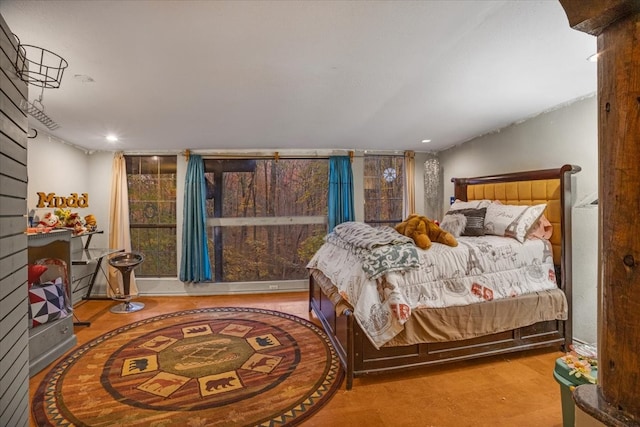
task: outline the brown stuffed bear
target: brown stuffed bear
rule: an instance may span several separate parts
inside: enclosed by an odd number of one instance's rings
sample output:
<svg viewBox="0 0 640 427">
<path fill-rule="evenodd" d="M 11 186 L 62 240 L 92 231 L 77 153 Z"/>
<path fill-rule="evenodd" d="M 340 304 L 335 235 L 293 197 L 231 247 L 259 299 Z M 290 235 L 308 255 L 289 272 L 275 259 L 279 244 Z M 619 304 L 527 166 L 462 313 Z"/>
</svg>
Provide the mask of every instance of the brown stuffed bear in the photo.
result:
<svg viewBox="0 0 640 427">
<path fill-rule="evenodd" d="M 454 247 L 459 244 L 453 235 L 443 230 L 435 223 L 424 216 L 420 216 L 416 214 L 411 214 L 405 221 L 395 226 L 397 232 L 413 239 L 416 245 L 422 249 L 428 249 L 433 241 Z"/>
<path fill-rule="evenodd" d="M 96 231 L 97 229 L 97 222 L 95 216 L 92 214 L 90 214 L 84 217 L 85 221 L 86 227 L 88 231 Z"/>
</svg>

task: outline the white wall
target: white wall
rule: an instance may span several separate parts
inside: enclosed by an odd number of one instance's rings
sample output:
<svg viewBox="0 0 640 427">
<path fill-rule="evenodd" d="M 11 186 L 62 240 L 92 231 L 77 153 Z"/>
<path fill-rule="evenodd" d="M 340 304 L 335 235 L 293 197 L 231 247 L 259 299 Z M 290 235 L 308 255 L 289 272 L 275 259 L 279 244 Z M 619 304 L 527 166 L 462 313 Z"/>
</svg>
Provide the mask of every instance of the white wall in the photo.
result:
<svg viewBox="0 0 640 427">
<path fill-rule="evenodd" d="M 107 247 L 109 240 L 108 234 L 110 226 L 109 222 L 110 203 L 112 179 L 113 152 L 97 152 L 88 156 L 88 164 L 87 179 L 92 202 L 89 210 L 95 215 L 99 228 L 104 230 L 104 234 L 94 236 L 93 241 L 96 247 Z"/>
<path fill-rule="evenodd" d="M 27 205 L 29 209 L 35 209 L 38 202 L 38 192 L 55 193 L 60 196 L 68 196 L 72 193 L 89 193 L 90 186 L 89 173 L 89 156 L 82 151 L 69 145 L 63 144 L 59 140 L 51 139 L 41 131 L 36 138 L 28 140 L 28 192 Z M 84 216 L 92 212 L 95 195 L 90 193 L 89 208 L 83 209 L 72 209 Z M 36 209 L 36 214 L 42 217 L 45 212 L 53 212 L 53 208 Z"/>
<path fill-rule="evenodd" d="M 597 315 L 598 310 L 597 291 L 598 285 L 597 281 L 598 267 L 597 263 L 598 255 L 598 248 L 594 237 L 597 241 L 598 207 L 591 205 L 579 205 L 574 208 L 572 213 L 573 229 L 573 256 L 574 260 L 573 277 L 573 305 L 574 337 L 584 342 L 593 343 L 597 341 Z"/>
<path fill-rule="evenodd" d="M 592 96 L 559 109 L 544 113 L 519 124 L 508 127 L 497 132 L 480 137 L 439 153 L 444 181 L 444 203 L 448 205 L 449 199 L 453 194 L 452 177 L 462 177 L 475 176 L 532 169 L 554 168 L 567 164 L 577 164 L 583 169 L 576 177 L 575 200 L 579 201 L 589 194 L 596 192 L 598 187 L 597 116 L 597 104 L 596 97 Z"/>
<path fill-rule="evenodd" d="M 439 153 L 443 177 L 445 210 L 453 193 L 452 177 L 469 177 L 508 172 L 559 167 L 565 164 L 576 164 L 583 170 L 575 175 L 573 205 L 598 191 L 597 99 L 593 96 L 552 111 L 539 115 L 524 122 L 478 138 Z M 573 283 L 574 337 L 579 341 L 596 342 L 597 275 L 594 268 L 597 264 L 598 231 L 597 214 L 581 214 L 577 215 L 580 219 L 573 224 L 573 264 L 574 278 Z M 585 208 L 573 208 L 574 216 L 577 209 Z"/>
<path fill-rule="evenodd" d="M 105 233 L 92 236 L 91 247 L 108 247 L 108 241 L 111 176 L 111 166 L 113 154 L 105 152 L 91 154 L 40 132 L 36 138 L 28 140 L 28 187 L 27 208 L 36 210 L 36 215 L 41 218 L 48 212 L 53 212 L 55 208 L 36 208 L 39 200 L 37 192 L 54 193 L 59 196 L 69 197 L 73 192 L 79 194 L 88 193 L 88 208 L 69 208 L 83 217 L 92 213 L 96 218 L 99 229 Z M 105 275 L 99 274 L 96 278 L 96 283 L 92 295 L 104 295 L 106 286 Z M 94 265 L 72 267 L 72 274 L 74 278 L 83 276 L 94 270 Z M 78 250 L 84 245 L 85 237 L 72 239 L 72 250 Z M 80 292 L 72 295 L 75 304 L 86 292 Z M 103 265 L 106 269 L 106 261 Z"/>
<path fill-rule="evenodd" d="M 105 152 L 87 154 L 85 151 L 64 143 L 56 138 L 51 138 L 42 132 L 34 139 L 30 139 L 28 143 L 28 196 L 27 203 L 28 209 L 35 209 L 36 213 L 40 218 L 47 212 L 53 212 L 54 208 L 36 208 L 39 199 L 37 192 L 54 193 L 59 196 L 69 196 L 73 193 L 81 194 L 88 193 L 88 208 L 71 208 L 72 212 L 77 212 L 83 217 L 89 214 L 95 215 L 99 229 L 109 232 L 109 202 L 111 183 L 111 171 L 113 154 Z M 105 247 L 108 243 L 107 233 L 93 236 L 94 245 Z"/>
</svg>

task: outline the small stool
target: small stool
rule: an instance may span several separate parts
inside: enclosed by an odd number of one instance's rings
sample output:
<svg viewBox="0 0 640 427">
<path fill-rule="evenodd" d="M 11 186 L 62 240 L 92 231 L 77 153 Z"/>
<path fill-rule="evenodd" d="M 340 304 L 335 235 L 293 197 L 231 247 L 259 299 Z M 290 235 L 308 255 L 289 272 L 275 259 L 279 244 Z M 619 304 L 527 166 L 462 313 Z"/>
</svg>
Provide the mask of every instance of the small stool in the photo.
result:
<svg viewBox="0 0 640 427">
<path fill-rule="evenodd" d="M 144 261 L 144 254 L 137 252 L 130 252 L 117 255 L 109 259 L 109 264 L 113 267 L 119 270 L 122 276 L 123 284 L 123 295 L 115 295 L 112 299 L 123 302 L 111 308 L 110 312 L 117 313 L 128 313 L 138 311 L 144 307 L 144 303 L 135 303 L 131 302 L 132 296 L 130 293 L 130 280 L 131 272 L 140 264 Z"/>
</svg>

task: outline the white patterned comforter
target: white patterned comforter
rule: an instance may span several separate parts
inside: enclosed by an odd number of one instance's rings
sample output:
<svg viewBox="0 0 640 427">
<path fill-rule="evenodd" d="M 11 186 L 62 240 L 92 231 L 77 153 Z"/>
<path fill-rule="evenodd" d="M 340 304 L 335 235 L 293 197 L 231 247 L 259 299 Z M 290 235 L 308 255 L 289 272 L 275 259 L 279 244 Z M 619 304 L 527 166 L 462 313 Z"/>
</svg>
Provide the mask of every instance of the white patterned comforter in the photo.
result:
<svg viewBox="0 0 640 427">
<path fill-rule="evenodd" d="M 557 287 L 550 243 L 545 240 L 532 239 L 521 243 L 512 238 L 492 236 L 472 237 L 460 236 L 457 248 L 435 243 L 427 251 L 416 248 L 419 259 L 419 268 L 389 271 L 374 278 L 366 274 L 361 261 L 362 256 L 342 246 L 334 244 L 328 238 L 306 267 L 319 270 L 335 284 L 342 297 L 353 306 L 356 319 L 370 339 L 373 345 L 378 348 L 399 333 L 414 309 L 426 307 L 443 307 L 470 304 L 494 299 L 507 298 Z"/>
</svg>

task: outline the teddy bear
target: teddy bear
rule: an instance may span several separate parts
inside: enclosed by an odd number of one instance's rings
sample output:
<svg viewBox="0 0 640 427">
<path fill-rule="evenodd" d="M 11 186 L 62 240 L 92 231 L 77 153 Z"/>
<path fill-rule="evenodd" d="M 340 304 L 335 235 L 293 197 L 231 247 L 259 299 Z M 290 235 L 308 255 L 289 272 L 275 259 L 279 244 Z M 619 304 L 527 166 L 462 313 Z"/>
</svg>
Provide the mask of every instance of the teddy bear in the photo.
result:
<svg viewBox="0 0 640 427">
<path fill-rule="evenodd" d="M 395 226 L 396 231 L 408 237 L 412 238 L 417 246 L 422 249 L 427 249 L 431 247 L 432 242 L 437 242 L 454 247 L 459 244 L 452 234 L 441 229 L 437 224 L 426 217 L 416 214 L 412 214 L 401 223 Z"/>
<path fill-rule="evenodd" d="M 97 222 L 95 216 L 92 214 L 90 214 L 84 217 L 85 221 L 85 225 L 87 229 L 87 231 L 96 231 L 97 227 Z"/>
</svg>

